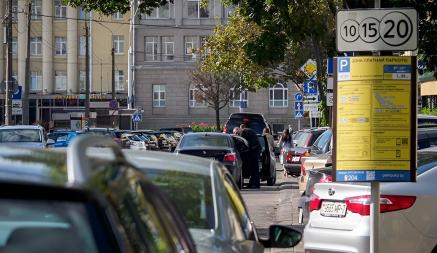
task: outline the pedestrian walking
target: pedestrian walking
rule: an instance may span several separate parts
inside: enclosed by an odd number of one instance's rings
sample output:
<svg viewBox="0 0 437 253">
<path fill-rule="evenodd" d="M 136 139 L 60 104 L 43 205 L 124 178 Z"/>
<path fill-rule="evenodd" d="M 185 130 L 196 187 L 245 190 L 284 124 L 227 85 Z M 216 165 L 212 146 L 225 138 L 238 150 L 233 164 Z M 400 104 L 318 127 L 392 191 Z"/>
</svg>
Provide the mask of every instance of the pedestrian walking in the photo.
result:
<svg viewBox="0 0 437 253">
<path fill-rule="evenodd" d="M 287 129 L 284 129 L 279 141 L 279 148 L 281 148 L 281 152 L 284 151 L 284 153 L 281 153 L 280 158 L 280 162 L 282 166 L 283 170 L 283 173 L 284 177 L 288 177 L 288 173 L 285 167 L 286 159 L 286 157 L 285 157 L 289 149 L 293 147 L 292 142 L 292 136 L 290 135 L 290 131 L 287 127 Z"/>
<path fill-rule="evenodd" d="M 249 188 L 256 189 L 260 189 L 260 180 L 259 163 L 259 159 L 261 150 L 261 146 L 259 142 L 257 134 L 253 130 L 249 128 L 243 123 L 240 127 L 240 131 L 239 135 L 247 141 L 249 146 L 248 157 L 247 161 L 248 163 L 248 168 L 250 172 Z"/>
</svg>

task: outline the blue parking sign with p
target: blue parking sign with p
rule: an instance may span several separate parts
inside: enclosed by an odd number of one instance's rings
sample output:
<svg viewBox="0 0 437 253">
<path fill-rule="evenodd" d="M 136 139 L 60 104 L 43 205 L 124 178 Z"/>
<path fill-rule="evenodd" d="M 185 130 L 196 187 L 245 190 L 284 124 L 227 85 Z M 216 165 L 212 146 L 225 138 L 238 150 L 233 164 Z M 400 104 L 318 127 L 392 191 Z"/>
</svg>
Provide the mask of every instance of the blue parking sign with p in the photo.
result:
<svg viewBox="0 0 437 253">
<path fill-rule="evenodd" d="M 350 58 L 348 57 L 342 57 L 338 58 L 338 72 L 350 72 Z"/>
</svg>

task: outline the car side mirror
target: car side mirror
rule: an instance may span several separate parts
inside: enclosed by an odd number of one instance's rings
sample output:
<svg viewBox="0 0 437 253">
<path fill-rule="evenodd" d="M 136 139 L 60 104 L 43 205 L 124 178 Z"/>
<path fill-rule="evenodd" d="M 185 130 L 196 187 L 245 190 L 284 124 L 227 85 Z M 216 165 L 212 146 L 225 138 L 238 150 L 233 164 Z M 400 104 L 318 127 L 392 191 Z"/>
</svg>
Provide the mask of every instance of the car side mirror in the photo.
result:
<svg viewBox="0 0 437 253">
<path fill-rule="evenodd" d="M 268 240 L 270 249 L 271 248 L 290 248 L 295 246 L 301 241 L 302 237 L 302 233 L 290 227 L 279 225 L 272 225 L 269 229 L 269 240 Z"/>
</svg>

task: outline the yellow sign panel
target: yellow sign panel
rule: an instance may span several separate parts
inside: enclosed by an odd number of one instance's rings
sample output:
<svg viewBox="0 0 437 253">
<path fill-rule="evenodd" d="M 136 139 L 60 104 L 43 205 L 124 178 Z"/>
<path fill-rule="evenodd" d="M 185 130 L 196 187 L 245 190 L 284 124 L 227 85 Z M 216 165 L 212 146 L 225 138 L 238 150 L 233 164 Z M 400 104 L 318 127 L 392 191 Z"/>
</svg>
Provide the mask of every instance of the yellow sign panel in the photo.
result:
<svg viewBox="0 0 437 253">
<path fill-rule="evenodd" d="M 337 58 L 336 114 L 335 131 L 336 129 L 335 157 L 336 181 L 410 181 L 412 160 L 411 150 L 416 146 L 412 144 L 414 131 L 411 120 L 415 113 L 415 108 L 411 109 L 413 92 L 412 87 L 412 64 L 411 57 L 400 57 L 394 56 L 382 57 L 378 56 L 370 57 L 345 57 Z"/>
</svg>

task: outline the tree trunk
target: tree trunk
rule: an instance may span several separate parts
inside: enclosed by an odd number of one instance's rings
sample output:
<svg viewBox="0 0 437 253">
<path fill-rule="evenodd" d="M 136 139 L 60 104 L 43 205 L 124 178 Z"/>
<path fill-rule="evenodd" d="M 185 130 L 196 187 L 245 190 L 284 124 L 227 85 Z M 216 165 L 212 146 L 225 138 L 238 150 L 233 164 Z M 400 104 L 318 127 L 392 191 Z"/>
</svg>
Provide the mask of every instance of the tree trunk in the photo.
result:
<svg viewBox="0 0 437 253">
<path fill-rule="evenodd" d="M 219 107 L 217 107 L 215 108 L 216 120 L 216 128 L 219 133 L 221 131 L 220 120 L 220 111 Z"/>
<path fill-rule="evenodd" d="M 313 44 L 312 42 L 314 49 L 316 58 L 317 72 L 317 76 L 318 88 L 319 92 L 320 104 L 321 120 L 319 121 L 319 125 L 326 126 L 329 121 L 328 118 L 328 109 L 326 103 L 326 92 L 323 85 L 324 77 L 323 63 L 324 57 L 322 50 L 319 43 L 321 42 L 316 39 L 312 38 L 313 40 Z"/>
</svg>

